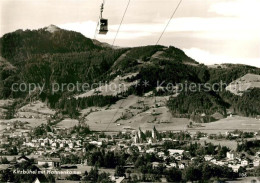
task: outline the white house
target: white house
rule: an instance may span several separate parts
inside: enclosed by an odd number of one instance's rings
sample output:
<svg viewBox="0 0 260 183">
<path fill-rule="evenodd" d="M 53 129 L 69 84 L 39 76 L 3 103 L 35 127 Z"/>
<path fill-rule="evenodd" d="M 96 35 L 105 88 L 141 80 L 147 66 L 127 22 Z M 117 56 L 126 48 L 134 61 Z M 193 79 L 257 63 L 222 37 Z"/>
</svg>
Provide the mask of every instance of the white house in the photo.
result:
<svg viewBox="0 0 260 183">
<path fill-rule="evenodd" d="M 153 148 L 149 148 L 151 149 L 145 150 L 147 151 L 145 152 L 150 154 L 151 153 L 155 153 L 155 149 Z"/>
<path fill-rule="evenodd" d="M 152 142 L 152 138 L 149 138 L 147 143 L 150 144 L 152 144 L 153 140 Z"/>
<path fill-rule="evenodd" d="M 72 142 L 68 144 L 69 148 L 71 148 L 71 150 L 74 146 L 74 143 Z"/>
<path fill-rule="evenodd" d="M 179 169 L 184 169 L 185 167 L 185 165 L 186 164 L 182 163 L 179 165 Z"/>
<path fill-rule="evenodd" d="M 60 148 L 65 147 L 65 143 L 61 142 L 63 143 L 60 143 Z"/>
<path fill-rule="evenodd" d="M 170 156 L 172 156 L 176 154 L 182 155 L 184 152 L 184 150 L 170 149 L 168 151 Z"/>
<path fill-rule="evenodd" d="M 166 167 L 173 167 L 177 168 L 177 163 L 171 163 Z"/>
<path fill-rule="evenodd" d="M 38 161 L 38 165 L 40 166 L 44 166 L 42 165 L 48 164 L 49 167 L 55 168 L 60 167 L 60 160 L 61 162 L 60 158 L 39 158 Z"/>
<path fill-rule="evenodd" d="M 41 141 L 40 146 L 45 146 L 45 144 L 46 143 L 42 142 Z"/>
<path fill-rule="evenodd" d="M 234 160 L 235 158 L 235 152 L 233 151 L 229 151 L 231 152 L 227 152 L 226 155 L 229 160 Z"/>
<path fill-rule="evenodd" d="M 234 165 L 229 164 L 228 167 L 232 168 L 233 172 L 238 172 L 238 171 L 241 166 L 240 164 Z"/>
<path fill-rule="evenodd" d="M 152 162 L 152 167 L 154 168 L 158 167 L 160 163 L 158 162 Z"/>
<path fill-rule="evenodd" d="M 249 162 L 246 160 L 242 160 L 241 162 L 241 166 L 248 166 Z"/>
<path fill-rule="evenodd" d="M 98 145 L 96 146 L 101 146 L 102 144 L 102 142 L 95 141 L 91 141 L 90 143 L 89 141 L 89 144 Z"/>
<path fill-rule="evenodd" d="M 172 139 L 170 138 L 162 138 L 162 141 L 172 141 Z"/>
<path fill-rule="evenodd" d="M 57 147 L 57 145 L 58 147 L 57 142 L 54 142 L 50 145 L 53 147 Z"/>
<path fill-rule="evenodd" d="M 25 143 L 24 141 L 24 145 L 27 146 L 31 147 L 35 147 L 35 144 L 31 142 Z"/>
<path fill-rule="evenodd" d="M 124 181 L 123 180 L 126 178 L 124 177 L 120 177 L 110 176 L 110 179 L 116 183 L 120 183 Z"/>
<path fill-rule="evenodd" d="M 255 158 L 257 159 L 254 159 L 253 163 L 254 167 L 256 167 L 260 166 L 260 159 L 259 158 Z"/>
<path fill-rule="evenodd" d="M 162 158 L 165 158 L 166 157 L 164 152 L 161 151 L 157 153 L 158 156 Z"/>
<path fill-rule="evenodd" d="M 209 155 L 205 155 L 204 157 L 205 161 L 209 161 L 213 159 L 213 156 Z"/>
</svg>

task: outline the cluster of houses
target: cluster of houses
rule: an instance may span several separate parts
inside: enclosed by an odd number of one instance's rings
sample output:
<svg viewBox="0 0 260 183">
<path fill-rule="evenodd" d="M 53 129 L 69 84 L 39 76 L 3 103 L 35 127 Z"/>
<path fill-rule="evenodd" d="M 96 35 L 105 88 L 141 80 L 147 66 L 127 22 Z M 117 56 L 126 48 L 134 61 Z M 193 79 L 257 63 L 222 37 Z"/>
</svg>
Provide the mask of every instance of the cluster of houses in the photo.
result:
<svg viewBox="0 0 260 183">
<path fill-rule="evenodd" d="M 226 158 L 221 160 L 216 160 L 212 155 L 208 155 L 204 156 L 205 161 L 207 161 L 217 165 L 223 166 L 225 165 L 231 168 L 234 172 L 238 172 L 239 168 L 242 167 L 250 169 L 250 168 L 254 167 L 258 167 L 260 164 L 260 152 L 257 153 L 256 156 L 251 158 L 251 159 L 244 157 L 245 158 L 240 158 L 238 153 L 232 150 L 226 153 Z"/>
<path fill-rule="evenodd" d="M 10 133 L 10 130 L 15 127 L 11 125 L 11 129 L 5 131 L 0 138 L 1 145 L 10 143 L 10 138 L 19 139 L 23 139 L 23 143 L 17 147 L 19 152 L 30 149 L 26 155 L 33 155 L 37 157 L 36 162 L 39 167 L 47 167 L 53 169 L 61 168 L 61 159 L 56 156 L 50 156 L 53 154 L 58 154 L 61 152 L 64 154 L 81 154 L 86 151 L 85 146 L 87 144 L 91 144 L 99 147 L 106 143 L 107 146 L 106 151 L 123 151 L 130 153 L 132 146 L 136 147 L 139 151 L 140 154 L 155 154 L 155 156 L 159 157 L 163 160 L 170 159 L 167 164 L 160 162 L 152 162 L 153 169 L 162 165 L 167 168 L 171 168 L 174 167 L 180 169 L 184 169 L 190 164 L 193 159 L 189 156 L 189 152 L 182 149 L 168 149 L 166 153 L 162 146 L 167 141 L 178 141 L 170 138 L 161 138 L 158 141 L 158 131 L 154 128 L 152 129 L 150 137 L 145 137 L 144 132 L 140 129 L 136 131 L 128 132 L 122 132 L 123 135 L 127 135 L 132 138 L 122 138 L 115 135 L 110 138 L 102 138 L 95 134 L 90 134 L 83 138 L 74 133 L 68 137 L 67 136 L 71 132 L 67 129 L 55 129 L 55 133 L 49 131 L 44 137 L 36 138 L 31 135 L 33 129 L 27 128 L 20 129 Z M 260 164 L 260 152 L 256 153 L 255 157 L 250 157 L 246 156 L 242 158 L 236 151 L 231 151 L 226 153 L 226 158 L 217 161 L 212 155 L 205 155 L 203 160 L 217 165 L 230 167 L 234 172 L 238 172 L 240 167 L 249 168 L 258 167 Z M 5 155 L 5 150 L 0 147 L 0 155 Z M 61 135 L 63 130 L 67 131 L 67 135 L 63 136 Z M 15 145 L 16 141 L 12 141 L 11 145 Z M 82 164 L 86 164 L 83 160 Z M 19 123 L 15 124 L 19 126 Z"/>
<path fill-rule="evenodd" d="M 31 110 L 27 110 L 29 111 L 24 112 L 26 111 L 17 112 L 14 116 L 16 118 L 34 119 L 44 119 L 53 118 L 53 115 L 50 115 L 50 114 L 37 111 L 38 112 Z"/>
<path fill-rule="evenodd" d="M 260 152 L 257 152 L 255 157 L 249 158 L 248 157 L 240 158 L 238 153 L 234 151 L 229 151 L 231 152 L 227 152 L 227 161 L 228 167 L 231 167 L 234 172 L 238 172 L 239 168 L 242 167 L 248 168 L 257 167 L 260 165 Z"/>
</svg>

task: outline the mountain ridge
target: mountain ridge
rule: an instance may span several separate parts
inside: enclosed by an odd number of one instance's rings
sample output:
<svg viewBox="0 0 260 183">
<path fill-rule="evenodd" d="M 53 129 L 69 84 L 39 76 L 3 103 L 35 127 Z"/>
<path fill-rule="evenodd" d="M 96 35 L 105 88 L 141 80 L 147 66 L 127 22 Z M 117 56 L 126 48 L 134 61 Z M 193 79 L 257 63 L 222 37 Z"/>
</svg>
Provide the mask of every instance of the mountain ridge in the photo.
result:
<svg viewBox="0 0 260 183">
<path fill-rule="evenodd" d="M 0 51 L 1 59 L 5 66 L 0 68 L 0 89 L 1 93 L 0 98 L 10 98 L 21 99 L 25 104 L 28 100 L 33 98 L 41 100 L 62 114 L 77 118 L 79 111 L 86 108 L 90 105 L 108 105 L 129 96 L 134 95 L 142 97 L 150 92 L 152 96 L 167 96 L 168 100 L 166 107 L 171 111 L 174 116 L 191 118 L 196 121 L 207 122 L 214 120 L 212 116 L 217 113 L 226 116 L 226 112 L 229 108 L 233 108 L 238 113 L 248 116 L 260 115 L 257 105 L 253 111 L 246 109 L 247 105 L 242 108 L 236 105 L 242 101 L 249 101 L 254 106 L 258 104 L 248 94 L 240 98 L 230 93 L 226 90 L 222 91 L 211 91 L 204 93 L 202 92 L 197 94 L 180 92 L 180 95 L 170 98 L 173 94 L 169 91 L 164 90 L 169 82 L 174 85 L 181 83 L 195 84 L 206 83 L 214 84 L 223 81 L 227 84 L 249 73 L 260 75 L 260 69 L 255 67 L 244 65 L 224 64 L 220 67 L 210 67 L 199 63 L 189 57 L 181 50 L 172 46 L 168 47 L 160 45 L 153 45 L 129 48 L 111 47 L 111 45 L 87 38 L 80 33 L 64 30 L 52 25 L 51 26 L 36 30 L 17 31 L 6 34 L 0 38 Z M 136 86 L 131 84 L 126 91 L 119 93 L 115 96 L 99 96 L 95 97 L 89 96 L 78 99 L 71 98 L 71 96 L 82 94 L 82 91 L 59 91 L 55 93 L 51 92 L 52 83 L 62 84 L 67 83 L 77 84 L 77 82 L 93 84 L 100 81 L 107 82 L 113 81 L 118 76 L 123 79 L 122 82 L 131 83 L 137 82 Z M 30 94 L 22 92 L 15 92 L 10 89 L 13 83 L 35 83 L 46 86 L 42 93 Z M 124 76 L 135 72 L 137 74 L 130 77 L 124 78 Z M 157 81 L 164 82 L 159 88 L 158 90 Z M 143 85 L 144 82 L 149 82 L 148 86 Z M 258 93 L 257 89 L 251 92 Z"/>
<path fill-rule="evenodd" d="M 75 33 L 82 36 L 87 39 L 92 41 L 94 45 L 95 45 L 100 48 L 100 47 L 105 48 L 109 48 L 120 49 L 120 48 L 124 49 L 131 48 L 136 48 L 134 47 L 123 47 L 113 46 L 108 43 L 98 41 L 98 40 L 93 39 L 85 37 L 85 36 L 78 32 L 74 31 L 70 31 L 65 29 L 61 29 L 61 28 L 53 24 L 49 24 L 51 25 L 42 28 L 36 29 L 27 29 L 25 30 L 19 29 L 15 31 L 8 33 L 5 34 L 1 37 L 0 38 L 1 39 L 7 35 L 15 33 L 23 33 L 28 31 L 33 32 L 41 31 L 43 30 L 47 32 L 53 33 L 57 31 L 63 31 L 68 32 Z M 219 67 L 225 68 L 229 67 L 233 65 L 237 65 L 248 66 L 257 68 L 257 67 L 244 64 L 237 64 L 225 63 L 221 63 L 223 64 L 205 65 L 210 68 Z M 4 49 L 0 47 L 1 49 L 0 50 L 0 55 L 4 55 L 2 53 L 2 49 Z M 189 58 L 183 51 L 179 49 L 181 51 L 185 54 L 185 57 Z M 0 45 L 1 47 L 2 45 L 2 43 L 0 43 Z M 138 46 L 141 47 L 146 47 L 144 46 Z M 7 59 L 6 56 L 5 59 Z M 154 46 L 156 45 L 151 45 Z M 192 60 L 194 60 L 193 58 Z"/>
</svg>

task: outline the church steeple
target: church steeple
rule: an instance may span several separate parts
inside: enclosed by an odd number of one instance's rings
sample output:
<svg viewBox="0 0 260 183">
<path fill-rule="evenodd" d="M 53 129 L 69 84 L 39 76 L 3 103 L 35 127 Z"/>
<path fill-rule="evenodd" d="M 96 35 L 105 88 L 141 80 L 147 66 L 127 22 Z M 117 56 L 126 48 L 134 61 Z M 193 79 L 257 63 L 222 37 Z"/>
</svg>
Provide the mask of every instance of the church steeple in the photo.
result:
<svg viewBox="0 0 260 183">
<path fill-rule="evenodd" d="M 157 138 L 157 133 L 158 133 L 154 125 L 152 132 L 152 138 L 155 139 Z"/>
</svg>

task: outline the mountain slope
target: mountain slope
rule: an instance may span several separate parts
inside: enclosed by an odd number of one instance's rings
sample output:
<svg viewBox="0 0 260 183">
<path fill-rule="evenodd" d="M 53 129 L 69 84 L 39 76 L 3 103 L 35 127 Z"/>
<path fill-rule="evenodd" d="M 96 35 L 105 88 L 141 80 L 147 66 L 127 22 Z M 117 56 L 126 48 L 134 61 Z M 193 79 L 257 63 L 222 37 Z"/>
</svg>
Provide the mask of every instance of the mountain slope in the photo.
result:
<svg viewBox="0 0 260 183">
<path fill-rule="evenodd" d="M 245 91 L 246 93 L 249 89 L 256 88 L 260 88 L 260 75 L 252 74 L 250 73 L 243 76 L 244 77 L 239 78 L 228 85 L 226 89 L 227 90 L 236 95 L 238 95 L 242 96 Z"/>
<path fill-rule="evenodd" d="M 260 75 L 260 69 L 251 66 L 226 64 L 225 67 L 208 67 L 195 61 L 178 48 L 154 45 L 131 48 L 114 48 L 100 42 L 86 38 L 81 34 L 76 32 L 63 30 L 53 25 L 37 30 L 28 30 L 24 31 L 20 30 L 4 35 L 0 40 L 0 54 L 2 58 L 0 64 L 0 89 L 1 93 L 0 98 L 14 98 L 24 100 L 25 104 L 31 98 L 39 99 L 46 103 L 57 111 L 71 117 L 77 118 L 80 111 L 91 106 L 103 106 L 113 104 L 119 100 L 126 99 L 130 96 L 135 95 L 140 97 L 151 96 L 164 96 L 169 99 L 163 110 L 168 117 L 168 108 L 174 116 L 191 118 L 198 121 L 205 122 L 211 121 L 214 114 L 219 113 L 225 117 L 227 108 L 233 107 L 239 112 L 244 115 L 254 116 L 259 114 L 260 112 L 257 106 L 259 100 L 250 95 L 252 91 L 256 97 L 259 90 L 253 90 L 239 98 L 231 96 L 232 100 L 227 99 L 229 94 L 226 90 L 223 91 L 211 89 L 206 92 L 194 92 L 180 91 L 177 86 L 179 84 L 204 84 L 208 83 L 213 84 L 222 82 L 227 85 L 233 81 L 249 73 Z M 36 90 L 29 94 L 28 91 L 24 92 L 15 92 L 10 89 L 14 82 L 27 84 L 33 83 L 44 87 L 42 91 Z M 126 84 L 128 89 L 118 92 L 99 92 L 96 90 L 107 87 L 107 83 L 115 81 L 115 85 Z M 86 83 L 90 85 L 87 89 L 92 91 L 88 92 L 81 90 L 70 90 L 67 86 L 70 84 L 75 85 L 78 83 Z M 245 112 L 245 107 L 240 107 L 242 101 L 254 106 L 251 110 Z M 61 86 L 65 83 L 65 87 L 54 92 L 53 89 L 53 84 L 57 84 Z M 101 86 L 91 87 L 91 84 L 102 82 Z M 218 89 L 223 86 L 220 84 Z M 202 117 L 207 119 L 200 120 Z"/>
<path fill-rule="evenodd" d="M 0 58 L 0 98 L 5 98 L 9 97 L 11 93 L 10 90 L 12 83 L 15 82 L 16 79 L 19 79 L 16 77 L 17 73 L 17 68 L 10 63 L 5 59 L 1 57 Z"/>
<path fill-rule="evenodd" d="M 21 31 L 23 30 L 18 30 L 14 32 L 6 34 L 0 39 L 0 52 L 1 56 L 5 58 L 11 62 L 11 63 L 15 62 L 19 62 L 21 60 L 30 58 L 33 54 L 46 54 L 61 53 L 82 52 L 100 48 L 100 47 L 94 44 L 91 39 L 86 38 L 82 34 L 71 31 L 66 31 L 52 25 L 52 26 L 37 30 L 29 30 Z"/>
</svg>

